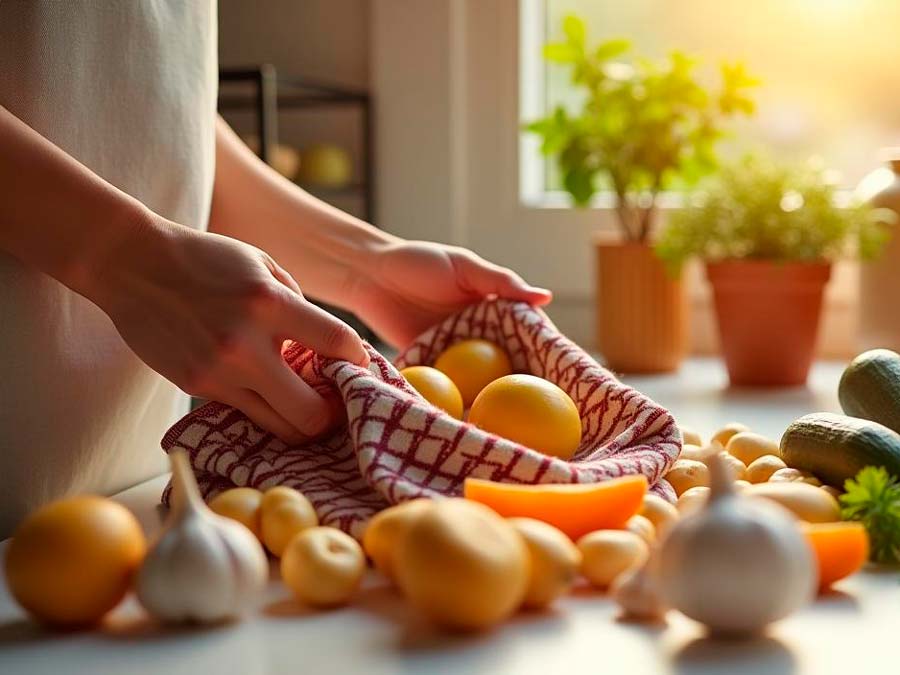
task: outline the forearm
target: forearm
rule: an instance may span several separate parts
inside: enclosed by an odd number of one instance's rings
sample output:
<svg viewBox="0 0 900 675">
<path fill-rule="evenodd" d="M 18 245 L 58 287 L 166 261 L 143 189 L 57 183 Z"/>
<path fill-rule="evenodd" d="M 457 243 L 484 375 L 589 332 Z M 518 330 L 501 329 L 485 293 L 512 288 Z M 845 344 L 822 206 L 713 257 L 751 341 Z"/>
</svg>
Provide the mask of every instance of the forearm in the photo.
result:
<svg viewBox="0 0 900 675">
<path fill-rule="evenodd" d="M 89 296 L 90 280 L 102 263 L 138 228 L 149 221 L 150 213 L 141 203 L 108 183 L 0 106 L 0 184 L 6 188 L 0 203 L 0 249 L 53 277 L 78 292 Z"/>
<path fill-rule="evenodd" d="M 347 290 L 356 272 L 365 266 L 372 253 L 394 242 L 396 238 L 317 199 L 282 177 L 255 157 L 220 118 L 217 126 L 216 171 L 210 230 L 248 242 L 270 253 L 297 279 L 305 293 L 338 306 L 347 307 Z"/>
</svg>

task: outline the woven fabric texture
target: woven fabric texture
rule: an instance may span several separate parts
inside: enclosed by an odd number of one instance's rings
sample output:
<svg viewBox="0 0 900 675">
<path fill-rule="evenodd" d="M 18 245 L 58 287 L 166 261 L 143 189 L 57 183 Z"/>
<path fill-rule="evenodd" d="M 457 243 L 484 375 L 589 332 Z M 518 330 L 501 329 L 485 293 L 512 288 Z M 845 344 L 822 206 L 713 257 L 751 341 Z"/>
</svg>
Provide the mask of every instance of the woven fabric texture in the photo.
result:
<svg viewBox="0 0 900 675">
<path fill-rule="evenodd" d="M 471 306 L 425 332 L 392 363 L 367 344 L 372 359 L 368 369 L 340 360 L 322 359 L 295 342 L 284 353 L 285 359 L 300 376 L 321 390 L 337 390 L 346 410 L 346 424 L 323 439 L 290 447 L 233 408 L 213 401 L 193 411 L 170 429 L 162 439 L 163 450 L 183 449 L 188 453 L 205 499 L 237 485 L 264 488 L 284 484 L 300 490 L 311 500 L 323 524 L 338 527 L 359 538 L 369 517 L 386 506 L 413 498 L 460 495 L 466 476 L 516 483 L 589 483 L 632 474 L 644 474 L 655 492 L 673 502 L 675 494 L 663 477 L 680 452 L 681 435 L 671 414 L 644 395 L 624 385 L 575 344 L 562 335 L 542 311 L 523 303 L 494 299 Z M 582 444 L 570 462 L 550 457 L 455 419 L 426 402 L 397 372 L 408 365 L 430 365 L 449 345 L 466 338 L 485 338 L 505 348 L 516 371 L 530 373 L 550 380 L 567 392 L 578 405 L 583 427 Z M 168 502 L 169 488 L 165 490 L 162 501 Z"/>
</svg>

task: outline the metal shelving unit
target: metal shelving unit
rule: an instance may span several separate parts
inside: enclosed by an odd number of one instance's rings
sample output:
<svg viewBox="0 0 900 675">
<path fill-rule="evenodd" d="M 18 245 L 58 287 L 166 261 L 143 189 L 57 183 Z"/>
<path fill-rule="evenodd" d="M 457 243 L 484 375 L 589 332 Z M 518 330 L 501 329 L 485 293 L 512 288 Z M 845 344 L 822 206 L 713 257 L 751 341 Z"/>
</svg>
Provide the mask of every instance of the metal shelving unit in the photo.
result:
<svg viewBox="0 0 900 675">
<path fill-rule="evenodd" d="M 372 223 L 375 213 L 373 119 L 371 100 L 368 92 L 346 88 L 310 78 L 281 75 L 271 64 L 243 68 L 222 68 L 219 73 L 220 87 L 218 106 L 220 112 L 237 111 L 252 111 L 259 141 L 259 157 L 268 163 L 278 139 L 278 115 L 286 111 L 331 108 L 349 108 L 357 110 L 362 138 L 362 180 L 340 188 L 303 187 L 321 198 L 361 195 L 363 203 L 361 217 Z"/>
</svg>

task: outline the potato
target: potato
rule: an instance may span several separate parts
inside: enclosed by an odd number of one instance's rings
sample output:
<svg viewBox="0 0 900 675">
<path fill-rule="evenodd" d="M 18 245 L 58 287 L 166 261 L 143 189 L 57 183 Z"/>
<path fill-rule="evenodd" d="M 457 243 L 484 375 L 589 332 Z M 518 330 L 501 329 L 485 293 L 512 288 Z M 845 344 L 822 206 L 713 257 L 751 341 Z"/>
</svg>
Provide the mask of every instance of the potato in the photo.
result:
<svg viewBox="0 0 900 675">
<path fill-rule="evenodd" d="M 647 493 L 644 497 L 641 507 L 637 513 L 651 522 L 657 534 L 662 535 L 679 518 L 679 513 L 675 506 L 671 504 L 664 499 L 655 494 Z"/>
<path fill-rule="evenodd" d="M 622 572 L 644 564 L 649 556 L 649 546 L 638 534 L 624 530 L 599 530 L 585 535 L 578 540 L 577 545 L 582 554 L 581 572 L 593 586 L 605 589 Z"/>
<path fill-rule="evenodd" d="M 456 630 L 471 631 L 485 629 L 509 617 L 521 606 L 529 587 L 530 561 L 528 548 L 519 532 L 508 522 L 487 506 L 464 499 L 441 499 L 418 515 L 401 538 L 393 557 L 393 568 L 399 586 L 411 604 L 440 626 Z"/>
<path fill-rule="evenodd" d="M 261 540 L 261 505 L 263 497 L 263 493 L 257 489 L 245 487 L 227 489 L 211 500 L 208 505 L 213 512 L 241 523 L 253 532 L 256 537 Z"/>
<path fill-rule="evenodd" d="M 776 442 L 762 435 L 747 431 L 743 431 L 732 436 L 725 446 L 726 452 L 739 459 L 746 465 L 765 455 L 780 456 L 780 449 Z"/>
<path fill-rule="evenodd" d="M 745 425 L 736 422 L 732 422 L 727 424 L 715 432 L 711 439 L 711 443 L 715 443 L 717 442 L 725 448 L 730 439 L 737 433 L 749 431 L 749 428 Z"/>
<path fill-rule="evenodd" d="M 739 459 L 725 452 L 720 454 L 731 472 L 732 481 L 743 480 L 747 469 L 746 465 Z"/>
<path fill-rule="evenodd" d="M 581 553 L 568 536 L 550 524 L 535 519 L 522 517 L 506 519 L 523 538 L 529 553 L 530 561 L 529 583 L 522 605 L 532 609 L 541 609 L 550 605 L 556 599 L 570 590 L 577 576 L 582 557 Z"/>
<path fill-rule="evenodd" d="M 710 492 L 710 488 L 706 486 L 698 486 L 690 488 L 680 495 L 676 506 L 680 515 L 684 515 L 691 512 L 705 503 Z"/>
<path fill-rule="evenodd" d="M 768 454 L 759 457 L 749 464 L 745 473 L 745 478 L 751 483 L 763 483 L 769 480 L 772 475 L 779 470 L 786 468 L 786 464 L 779 456 Z"/>
<path fill-rule="evenodd" d="M 794 468 L 786 467 L 776 471 L 769 477 L 769 482 L 796 482 L 807 483 L 818 488 L 823 484 L 811 473 Z"/>
<path fill-rule="evenodd" d="M 840 520 L 840 508 L 837 500 L 826 491 L 803 482 L 767 482 L 753 485 L 742 493 L 747 496 L 769 499 L 780 504 L 792 512 L 800 519 L 809 522 L 834 522 Z"/>
<path fill-rule="evenodd" d="M 844 493 L 837 488 L 829 485 L 823 485 L 819 488 L 829 494 L 836 499 L 840 499 L 838 498 Z"/>
<path fill-rule="evenodd" d="M 363 548 L 377 569 L 391 581 L 395 581 L 393 556 L 401 539 L 418 516 L 433 505 L 433 500 L 425 498 L 420 498 L 400 503 L 381 511 L 371 518 L 363 534 Z"/>
<path fill-rule="evenodd" d="M 682 448 L 681 454 L 679 455 L 679 459 L 688 459 L 702 462 L 709 452 L 709 447 L 703 447 L 698 445 L 688 444 L 684 444 Z"/>
<path fill-rule="evenodd" d="M 683 444 L 688 444 L 698 446 L 703 446 L 703 440 L 699 433 L 694 429 L 687 427 L 680 427 L 680 432 L 681 430 Z"/>
<path fill-rule="evenodd" d="M 710 480 L 708 468 L 705 464 L 699 461 L 686 459 L 677 459 L 665 477 L 670 483 L 679 497 L 684 492 L 692 487 L 701 486 L 708 486 Z"/>
<path fill-rule="evenodd" d="M 366 568 L 365 556 L 360 545 L 351 537 L 338 529 L 327 527 L 313 527 L 304 530 L 291 539 L 284 550 L 280 564 L 281 575 L 285 583 L 302 602 L 317 607 L 330 607 L 343 604 L 357 591 Z"/>
<path fill-rule="evenodd" d="M 637 514 L 628 519 L 625 525 L 625 529 L 638 535 L 649 545 L 653 545 L 656 539 L 656 531 L 652 522 L 644 516 Z"/>
<path fill-rule="evenodd" d="M 261 509 L 261 538 L 267 549 L 276 557 L 280 557 L 290 541 L 300 532 L 318 525 L 317 515 L 311 503 L 301 494 L 297 492 L 297 496 L 288 499 L 274 500 L 267 500 L 264 494 Z"/>
</svg>

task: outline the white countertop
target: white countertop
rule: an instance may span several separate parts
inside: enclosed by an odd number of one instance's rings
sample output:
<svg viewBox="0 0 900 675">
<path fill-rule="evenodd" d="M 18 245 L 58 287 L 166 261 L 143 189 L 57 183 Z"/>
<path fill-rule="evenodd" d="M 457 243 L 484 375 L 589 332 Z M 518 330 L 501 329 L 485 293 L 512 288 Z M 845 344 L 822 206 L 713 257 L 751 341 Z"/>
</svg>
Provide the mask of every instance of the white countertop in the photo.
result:
<svg viewBox="0 0 900 675">
<path fill-rule="evenodd" d="M 258 611 L 243 622 L 213 629 L 167 630 L 151 624 L 131 597 L 111 614 L 101 630 L 69 634 L 49 633 L 31 624 L 11 600 L 5 587 L 0 587 L 0 673 L 180 674 L 347 673 L 411 673 L 572 674 L 581 672 L 636 675 L 658 673 L 859 675 L 872 672 L 894 673 L 897 667 L 896 633 L 900 624 L 900 572 L 867 571 L 838 584 L 835 592 L 773 627 L 768 637 L 742 643 L 716 642 L 703 638 L 700 627 L 672 611 L 664 628 L 617 622 L 615 608 L 602 595 L 583 589 L 562 600 L 551 614 L 521 615 L 490 633 L 476 636 L 448 636 L 435 632 L 373 574 L 368 578 L 358 599 L 350 607 L 318 614 L 298 606 L 274 575 Z M 716 361 L 693 360 L 675 377 L 624 378 L 671 409 L 680 421 L 707 434 L 722 423 L 736 419 L 776 438 L 793 417 L 816 410 L 837 410 L 835 387 L 841 368 L 838 364 L 817 364 L 808 389 L 776 391 L 724 391 L 725 375 Z M 166 480 L 163 476 L 122 493 L 116 498 L 133 510 L 150 533 L 159 526 L 158 496 Z"/>
</svg>

